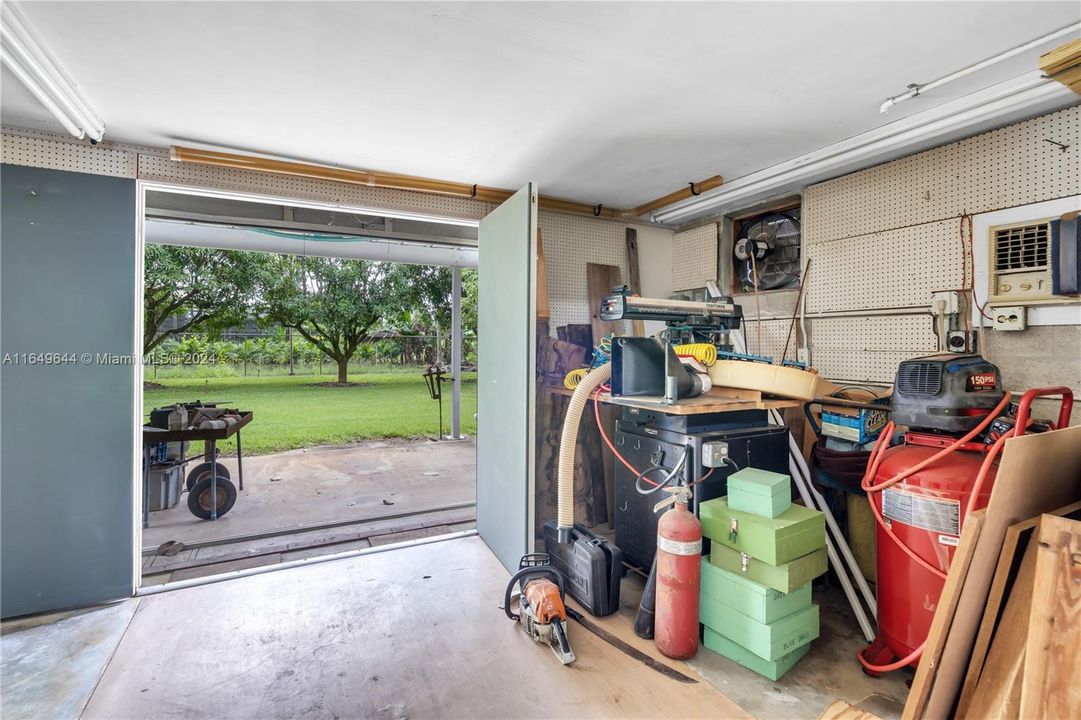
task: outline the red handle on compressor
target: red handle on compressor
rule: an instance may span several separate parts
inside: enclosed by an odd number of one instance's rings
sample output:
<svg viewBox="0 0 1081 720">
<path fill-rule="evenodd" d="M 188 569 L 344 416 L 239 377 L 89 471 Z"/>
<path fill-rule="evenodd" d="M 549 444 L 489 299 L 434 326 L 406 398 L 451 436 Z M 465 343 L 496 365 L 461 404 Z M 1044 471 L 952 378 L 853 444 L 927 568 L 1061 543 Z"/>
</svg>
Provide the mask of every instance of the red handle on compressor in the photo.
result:
<svg viewBox="0 0 1081 720">
<path fill-rule="evenodd" d="M 1025 392 L 1019 403 L 1015 424 L 1016 435 L 1023 435 L 1029 419 L 1031 405 L 1035 397 L 1061 395 L 1062 399 L 1060 406 L 1059 417 L 1054 429 L 1061 429 L 1068 426 L 1072 412 L 1074 397 L 1071 389 L 1063 386 L 1031 389 Z"/>
</svg>

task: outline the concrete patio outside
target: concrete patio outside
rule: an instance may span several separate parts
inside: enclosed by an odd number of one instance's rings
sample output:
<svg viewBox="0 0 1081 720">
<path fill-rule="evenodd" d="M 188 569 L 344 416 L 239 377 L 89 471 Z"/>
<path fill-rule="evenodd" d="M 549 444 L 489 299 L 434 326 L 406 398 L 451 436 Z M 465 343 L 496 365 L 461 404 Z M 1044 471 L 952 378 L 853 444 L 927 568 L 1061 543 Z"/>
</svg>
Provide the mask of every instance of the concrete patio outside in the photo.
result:
<svg viewBox="0 0 1081 720">
<path fill-rule="evenodd" d="M 424 535 L 473 525 L 476 490 L 476 439 L 458 442 L 410 441 L 369 441 L 348 446 L 318 447 L 244 458 L 244 488 L 230 512 L 215 521 L 200 520 L 188 511 L 186 493 L 175 507 L 150 514 L 150 527 L 142 529 L 143 577 L 151 583 L 209 574 L 195 566 L 217 562 L 212 572 L 220 572 L 317 554 L 317 545 L 332 544 L 331 552 L 370 546 L 376 536 L 386 536 L 388 542 L 404 539 L 403 532 Z M 176 555 L 157 555 L 157 548 L 170 540 L 186 547 Z M 237 476 L 236 458 L 223 458 L 235 484 Z"/>
</svg>

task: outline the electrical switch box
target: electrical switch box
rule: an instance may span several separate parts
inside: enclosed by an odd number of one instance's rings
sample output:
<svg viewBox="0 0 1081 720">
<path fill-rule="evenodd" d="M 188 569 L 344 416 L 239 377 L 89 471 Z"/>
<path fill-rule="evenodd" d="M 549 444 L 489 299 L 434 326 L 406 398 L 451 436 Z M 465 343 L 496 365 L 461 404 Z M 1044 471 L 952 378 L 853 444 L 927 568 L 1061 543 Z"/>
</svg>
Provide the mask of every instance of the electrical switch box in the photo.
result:
<svg viewBox="0 0 1081 720">
<path fill-rule="evenodd" d="M 720 467 L 725 464 L 728 457 L 728 443 L 720 441 L 709 441 L 702 444 L 702 463 L 704 467 L 715 468 Z"/>
<path fill-rule="evenodd" d="M 990 308 L 992 315 L 993 329 L 1001 331 L 1020 331 L 1026 328 L 1025 306 L 1002 306 Z"/>
</svg>

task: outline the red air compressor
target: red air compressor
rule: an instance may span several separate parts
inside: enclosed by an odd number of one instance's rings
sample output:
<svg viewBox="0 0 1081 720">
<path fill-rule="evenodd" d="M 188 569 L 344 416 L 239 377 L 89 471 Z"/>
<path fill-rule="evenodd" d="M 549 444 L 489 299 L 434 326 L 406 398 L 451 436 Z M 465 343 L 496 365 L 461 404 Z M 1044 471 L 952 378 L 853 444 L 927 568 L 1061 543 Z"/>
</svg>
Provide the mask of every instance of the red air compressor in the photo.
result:
<svg viewBox="0 0 1081 720">
<path fill-rule="evenodd" d="M 863 484 L 877 521 L 878 637 L 857 657 L 868 673 L 875 674 L 918 663 L 967 513 L 987 505 L 997 470 L 996 457 L 1006 439 L 1025 433 L 1031 401 L 1038 395 L 1063 395 L 1058 427 L 1068 424 L 1073 399 L 1069 388 L 1050 388 L 1027 391 L 1019 404 L 1015 426 L 990 445 L 976 439 L 1007 407 L 1011 395 L 1003 392 L 998 368 L 978 355 L 939 354 L 903 362 L 898 367 L 892 400 L 893 421 L 885 428 L 870 457 Z M 887 447 L 895 424 L 909 426 L 901 445 Z"/>
</svg>

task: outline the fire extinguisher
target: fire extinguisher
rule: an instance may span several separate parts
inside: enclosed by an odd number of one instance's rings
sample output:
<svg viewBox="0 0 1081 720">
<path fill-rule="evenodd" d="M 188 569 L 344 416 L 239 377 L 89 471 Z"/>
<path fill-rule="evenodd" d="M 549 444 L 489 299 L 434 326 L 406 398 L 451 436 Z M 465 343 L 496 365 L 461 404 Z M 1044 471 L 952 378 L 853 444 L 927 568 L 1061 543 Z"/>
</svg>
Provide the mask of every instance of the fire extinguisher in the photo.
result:
<svg viewBox="0 0 1081 720">
<path fill-rule="evenodd" d="M 661 516 L 658 525 L 656 563 L 655 643 L 659 651 L 667 657 L 678 659 L 690 658 L 697 652 L 699 636 L 699 600 L 702 540 L 701 522 L 688 510 L 687 503 L 690 498 L 690 489 L 682 486 L 676 488 L 672 498 L 659 504 L 657 509 L 671 502 L 673 506 Z"/>
</svg>

